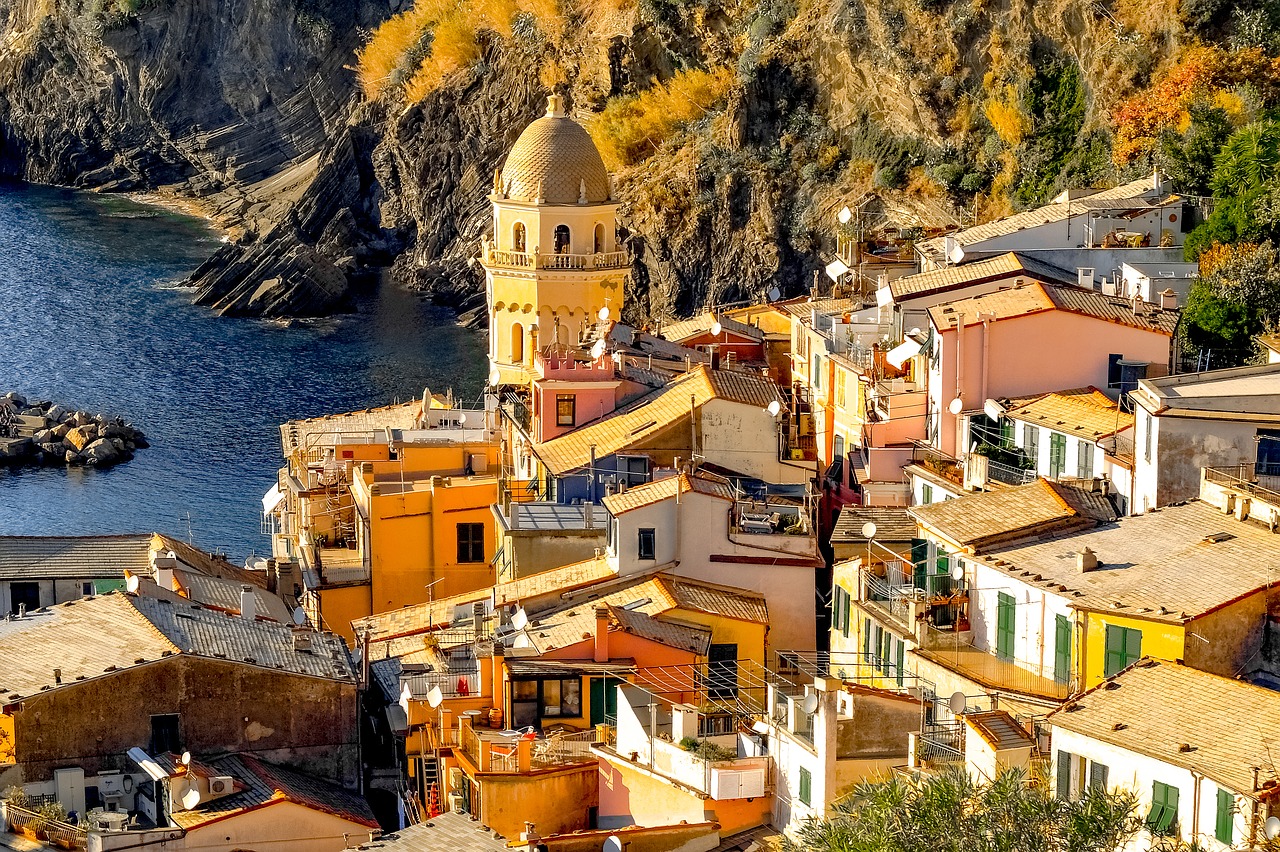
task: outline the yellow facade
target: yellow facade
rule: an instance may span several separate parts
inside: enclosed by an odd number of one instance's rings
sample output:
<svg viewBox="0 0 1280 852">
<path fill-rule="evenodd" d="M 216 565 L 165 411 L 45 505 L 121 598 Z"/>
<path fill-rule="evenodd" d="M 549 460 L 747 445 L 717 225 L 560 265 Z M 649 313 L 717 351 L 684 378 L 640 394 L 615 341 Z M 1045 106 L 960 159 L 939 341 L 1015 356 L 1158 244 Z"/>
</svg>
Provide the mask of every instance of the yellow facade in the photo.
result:
<svg viewBox="0 0 1280 852">
<path fill-rule="evenodd" d="M 1079 612 L 1085 623 L 1083 660 L 1076 659 L 1077 677 L 1082 678 L 1081 682 L 1084 689 L 1092 688 L 1105 679 L 1106 644 L 1106 626 L 1110 625 L 1141 631 L 1140 656 L 1150 656 L 1168 660 L 1180 660 L 1184 658 L 1186 631 L 1185 626 L 1121 616 L 1111 612 Z"/>
</svg>

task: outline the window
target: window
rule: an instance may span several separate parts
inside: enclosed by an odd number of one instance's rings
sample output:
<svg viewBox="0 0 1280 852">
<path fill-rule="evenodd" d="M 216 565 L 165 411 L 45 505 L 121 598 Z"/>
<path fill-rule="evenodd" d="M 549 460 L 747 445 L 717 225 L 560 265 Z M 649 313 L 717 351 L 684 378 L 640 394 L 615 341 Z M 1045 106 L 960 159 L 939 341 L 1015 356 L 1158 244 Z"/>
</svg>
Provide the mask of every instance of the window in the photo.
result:
<svg viewBox="0 0 1280 852">
<path fill-rule="evenodd" d="M 511 328 L 511 354 L 510 352 L 511 363 L 516 364 L 523 363 L 524 357 L 524 330 L 522 324 L 518 323 L 514 323 Z"/>
<path fill-rule="evenodd" d="M 738 647 L 736 643 L 713 643 L 709 646 L 707 667 L 708 683 L 708 694 L 711 698 L 720 700 L 736 698 L 738 693 Z"/>
<path fill-rule="evenodd" d="M 895 652 L 896 682 L 899 687 L 904 686 L 905 650 L 905 642 L 899 639 L 895 641 Z"/>
<path fill-rule="evenodd" d="M 518 252 L 526 252 L 526 229 L 524 223 L 518 222 L 513 225 L 513 251 Z"/>
<path fill-rule="evenodd" d="M 570 238 L 570 230 L 567 225 L 561 225 L 555 226 L 554 233 L 554 252 L 557 254 L 566 254 L 570 252 L 571 241 Z"/>
<path fill-rule="evenodd" d="M 1054 677 L 1056 684 L 1069 684 L 1071 672 L 1071 648 L 1072 634 L 1070 620 L 1065 615 L 1055 615 L 1055 654 Z"/>
<path fill-rule="evenodd" d="M 1106 624 L 1105 641 L 1104 676 L 1111 677 L 1126 668 L 1141 656 L 1141 642 L 1142 634 L 1140 630 L 1116 626 Z"/>
<path fill-rule="evenodd" d="M 891 669 L 892 651 L 894 638 L 892 633 L 883 630 L 880 652 L 880 671 L 883 676 L 889 676 Z"/>
<path fill-rule="evenodd" d="M 1142 423 L 1144 435 L 1144 461 L 1150 463 L 1152 454 L 1152 434 L 1153 420 L 1149 413 L 1142 411 L 1139 419 Z"/>
<path fill-rule="evenodd" d="M 485 532 L 483 523 L 458 523 L 457 528 L 457 562 L 462 563 L 481 563 L 485 561 L 485 549 L 484 542 Z"/>
<path fill-rule="evenodd" d="M 540 726 L 542 720 L 548 718 L 578 717 L 582 715 L 581 682 L 578 678 L 519 680 L 511 682 L 512 706 L 512 723 L 519 727 Z"/>
<path fill-rule="evenodd" d="M 841 587 L 836 585 L 833 591 L 832 614 L 832 629 L 840 632 L 847 639 L 849 635 L 849 623 L 850 595 Z"/>
<path fill-rule="evenodd" d="M 1146 820 L 1146 826 L 1149 832 L 1156 835 L 1166 835 L 1170 833 L 1174 826 L 1176 820 L 1179 795 L 1179 788 L 1157 781 L 1153 783 L 1152 800 L 1152 806 Z"/>
<path fill-rule="evenodd" d="M 168 753 L 179 754 L 183 751 L 180 733 L 180 719 L 178 714 L 151 715 L 151 745 L 150 753 L 154 755 Z"/>
<path fill-rule="evenodd" d="M 654 528 L 641 528 L 638 532 L 638 558 L 642 560 L 656 560 L 656 532 Z"/>
<path fill-rule="evenodd" d="M 841 408 L 846 407 L 846 372 L 841 368 L 836 374 L 835 380 L 836 384 L 836 405 Z"/>
<path fill-rule="evenodd" d="M 1081 439 L 1078 443 L 1078 477 L 1081 479 L 1091 479 L 1093 475 L 1094 445 Z"/>
<path fill-rule="evenodd" d="M 799 767 L 799 799 L 801 803 L 807 806 L 811 805 L 812 792 L 811 787 L 811 774 L 809 770 L 803 767 Z"/>
<path fill-rule="evenodd" d="M 1107 789 L 1109 770 L 1108 766 L 1095 761 L 1090 763 L 1089 772 L 1089 789 L 1101 793 L 1105 792 Z"/>
<path fill-rule="evenodd" d="M 1052 478 L 1057 478 L 1062 476 L 1065 469 L 1066 447 L 1066 436 L 1052 431 L 1050 435 L 1049 471 L 1048 475 Z"/>
<path fill-rule="evenodd" d="M 92 597 L 95 593 L 95 585 L 92 581 L 82 582 L 82 597 Z"/>
<path fill-rule="evenodd" d="M 1068 752 L 1059 750 L 1057 753 L 1056 780 L 1057 797 L 1065 802 L 1071 798 L 1071 780 L 1073 756 Z"/>
<path fill-rule="evenodd" d="M 576 397 L 572 394 L 556 394 L 556 426 L 562 426 L 573 427 L 576 423 Z"/>
<path fill-rule="evenodd" d="M 926 505 L 933 503 L 933 489 L 931 484 L 926 483 L 922 485 L 921 491 L 922 503 Z"/>
<path fill-rule="evenodd" d="M 997 612 L 996 654 L 998 658 L 1005 660 L 1012 660 L 1014 655 L 1015 635 L 1015 620 L 1016 616 L 1015 599 L 1010 595 L 1002 592 L 998 593 Z"/>
<path fill-rule="evenodd" d="M 1234 841 L 1234 824 L 1235 796 L 1228 790 L 1219 788 L 1217 792 L 1217 809 L 1215 835 L 1216 839 L 1225 844 L 1232 845 Z"/>
<path fill-rule="evenodd" d="M 27 612 L 40 608 L 40 599 L 39 584 L 35 582 L 12 582 L 9 586 L 11 598 L 11 612 L 16 615 L 22 609 Z"/>
<path fill-rule="evenodd" d="M 1039 466 L 1039 436 L 1040 430 L 1038 426 L 1027 424 L 1024 427 L 1024 453 L 1029 460 L 1034 464 L 1037 470 Z"/>
<path fill-rule="evenodd" d="M 604 225 L 598 222 L 595 226 L 593 236 L 593 251 L 598 254 L 605 252 L 604 244 L 605 234 Z"/>
</svg>

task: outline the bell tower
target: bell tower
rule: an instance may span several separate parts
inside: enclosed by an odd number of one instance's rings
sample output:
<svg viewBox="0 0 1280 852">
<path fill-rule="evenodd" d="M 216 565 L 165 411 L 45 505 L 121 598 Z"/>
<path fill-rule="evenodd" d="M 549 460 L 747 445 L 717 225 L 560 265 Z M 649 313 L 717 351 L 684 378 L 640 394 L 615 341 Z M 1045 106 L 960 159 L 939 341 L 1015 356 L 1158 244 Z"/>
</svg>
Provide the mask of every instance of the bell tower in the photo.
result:
<svg viewBox="0 0 1280 852">
<path fill-rule="evenodd" d="M 493 207 L 493 236 L 482 240 L 482 264 L 485 270 L 490 333 L 489 354 L 491 370 L 497 370 L 501 384 L 528 385 L 537 353 L 554 344 L 575 346 L 581 333 L 595 322 L 604 307 L 615 320 L 623 307 L 623 282 L 630 262 L 616 239 L 616 203 L 604 162 L 585 128 L 567 116 L 562 96 L 550 95 L 546 114 L 529 125 L 520 135 L 495 177 L 490 200 Z"/>
</svg>

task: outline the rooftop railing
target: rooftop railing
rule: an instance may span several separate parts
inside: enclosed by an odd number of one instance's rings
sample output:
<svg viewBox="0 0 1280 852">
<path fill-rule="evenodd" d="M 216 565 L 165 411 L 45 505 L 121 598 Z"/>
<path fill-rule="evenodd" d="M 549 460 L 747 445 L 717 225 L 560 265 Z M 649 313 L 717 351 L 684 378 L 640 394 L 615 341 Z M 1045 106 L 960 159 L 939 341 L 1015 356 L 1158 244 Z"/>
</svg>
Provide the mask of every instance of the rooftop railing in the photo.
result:
<svg viewBox="0 0 1280 852">
<path fill-rule="evenodd" d="M 1270 504 L 1280 506 L 1280 465 L 1243 463 L 1229 466 L 1204 468 L 1205 481 L 1229 487 L 1254 496 Z"/>
</svg>

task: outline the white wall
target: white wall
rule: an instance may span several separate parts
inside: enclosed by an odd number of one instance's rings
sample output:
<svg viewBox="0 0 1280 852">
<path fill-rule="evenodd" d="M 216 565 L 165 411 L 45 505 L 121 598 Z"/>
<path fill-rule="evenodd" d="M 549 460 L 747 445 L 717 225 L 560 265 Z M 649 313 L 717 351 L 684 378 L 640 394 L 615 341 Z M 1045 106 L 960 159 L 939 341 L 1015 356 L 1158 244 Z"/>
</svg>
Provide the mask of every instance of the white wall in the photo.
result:
<svg viewBox="0 0 1280 852">
<path fill-rule="evenodd" d="M 1140 404 L 1136 408 L 1134 490 L 1131 512 L 1137 514 L 1149 509 L 1196 497 L 1199 492 L 1201 469 L 1207 466 L 1226 466 L 1255 462 L 1257 450 L 1255 438 L 1258 428 L 1273 425 L 1265 423 L 1214 420 L 1180 417 L 1153 417 Z M 1146 454 L 1145 430 L 1150 423 L 1152 437 L 1150 459 Z"/>
<path fill-rule="evenodd" d="M 1000 591 L 1012 595 L 1015 601 L 1015 635 L 1013 663 L 1034 674 L 1051 680 L 1054 676 L 1055 632 L 1056 615 L 1064 615 L 1074 626 L 1074 620 L 1068 599 L 1019 582 L 998 569 L 966 560 L 967 572 L 972 584 L 970 616 L 975 646 L 995 654 L 997 646 L 997 611 Z"/>
<path fill-rule="evenodd" d="M 815 473 L 813 464 L 806 465 L 784 464 L 779 458 L 779 433 L 781 420 L 774 417 L 762 408 L 722 399 L 708 401 L 701 409 L 701 446 L 698 451 L 710 462 L 751 477 L 775 484 L 792 484 L 805 482 Z"/>
<path fill-rule="evenodd" d="M 1056 785 L 1056 769 L 1059 751 L 1064 751 L 1090 762 L 1096 761 L 1108 767 L 1108 788 L 1134 791 L 1139 799 L 1137 814 L 1144 821 L 1151 808 L 1153 782 L 1157 781 L 1179 787 L 1178 823 L 1183 841 L 1198 843 L 1201 849 L 1220 850 L 1227 848 L 1215 838 L 1217 799 L 1218 786 L 1211 780 L 1202 778 L 1199 782 L 1199 810 L 1194 807 L 1196 799 L 1196 779 L 1188 770 L 1054 726 L 1052 730 L 1054 769 L 1050 774 L 1050 783 Z M 1247 841 L 1249 829 L 1249 800 L 1238 796 L 1235 820 L 1235 843 L 1242 846 Z M 1126 848 L 1132 852 L 1151 848 L 1151 835 L 1143 829 Z M 1073 779 L 1073 789 L 1079 790 L 1088 784 L 1088 774 L 1077 761 Z"/>
</svg>

